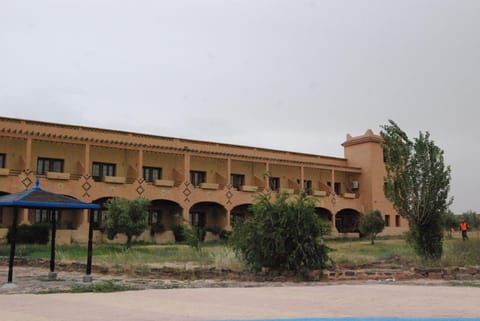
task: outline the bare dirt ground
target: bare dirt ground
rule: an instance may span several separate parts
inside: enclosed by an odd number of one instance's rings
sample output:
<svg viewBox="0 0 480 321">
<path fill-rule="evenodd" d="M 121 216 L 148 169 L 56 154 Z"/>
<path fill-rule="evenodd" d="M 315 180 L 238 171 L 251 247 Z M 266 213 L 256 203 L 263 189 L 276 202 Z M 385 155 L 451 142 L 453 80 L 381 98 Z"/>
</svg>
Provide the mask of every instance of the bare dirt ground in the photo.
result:
<svg viewBox="0 0 480 321">
<path fill-rule="evenodd" d="M 329 317 L 389 317 L 480 318 L 480 287 L 449 287 L 447 282 L 438 280 L 379 281 L 323 282 L 296 283 L 292 282 L 249 282 L 210 280 L 160 280 L 101 275 L 94 275 L 94 285 L 108 280 L 113 282 L 144 290 L 107 293 L 58 293 L 39 295 L 34 293 L 51 291 L 56 292 L 76 286 L 83 286 L 82 274 L 77 272 L 59 272 L 57 281 L 47 281 L 48 270 L 28 267 L 16 267 L 14 271 L 14 288 L 0 288 L 0 321 L 50 320 L 55 321 L 114 320 L 118 321 L 135 320 L 143 321 L 152 320 L 234 320 Z M 0 286 L 7 281 L 7 267 L 0 265 Z"/>
</svg>

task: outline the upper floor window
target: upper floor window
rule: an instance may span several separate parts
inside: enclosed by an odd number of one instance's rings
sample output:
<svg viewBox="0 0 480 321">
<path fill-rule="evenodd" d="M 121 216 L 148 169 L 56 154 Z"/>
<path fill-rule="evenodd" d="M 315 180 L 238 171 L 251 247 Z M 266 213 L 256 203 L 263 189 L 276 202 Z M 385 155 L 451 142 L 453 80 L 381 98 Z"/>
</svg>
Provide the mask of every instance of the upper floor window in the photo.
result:
<svg viewBox="0 0 480 321">
<path fill-rule="evenodd" d="M 334 190 L 335 194 L 340 195 L 341 193 L 341 183 L 339 182 L 335 182 L 334 185 Z M 327 186 L 331 187 L 331 183 L 329 180 L 327 183 Z"/>
<path fill-rule="evenodd" d="M 269 180 L 270 189 L 273 191 L 278 191 L 280 188 L 280 178 L 278 177 L 270 177 Z"/>
<path fill-rule="evenodd" d="M 156 180 L 160 179 L 162 176 L 162 170 L 161 168 L 153 167 L 143 167 L 143 178 L 148 182 L 153 182 Z"/>
<path fill-rule="evenodd" d="M 190 171 L 190 181 L 194 186 L 198 186 L 206 181 L 206 172 L 202 171 Z"/>
<path fill-rule="evenodd" d="M 0 152 L 0 168 L 5 168 L 6 164 L 6 154 L 1 154 Z"/>
<path fill-rule="evenodd" d="M 48 171 L 49 172 L 63 172 L 64 163 L 64 159 L 43 158 L 38 158 L 37 161 L 37 174 L 42 175 L 46 175 Z"/>
<path fill-rule="evenodd" d="M 116 174 L 116 165 L 114 164 L 109 163 L 93 162 L 92 167 L 92 176 L 94 180 L 99 181 L 103 179 L 103 177 L 108 176 L 115 176 Z"/>
<path fill-rule="evenodd" d="M 238 189 L 242 186 L 244 185 L 245 181 L 245 175 L 239 174 L 231 174 L 231 181 L 232 187 Z"/>
</svg>

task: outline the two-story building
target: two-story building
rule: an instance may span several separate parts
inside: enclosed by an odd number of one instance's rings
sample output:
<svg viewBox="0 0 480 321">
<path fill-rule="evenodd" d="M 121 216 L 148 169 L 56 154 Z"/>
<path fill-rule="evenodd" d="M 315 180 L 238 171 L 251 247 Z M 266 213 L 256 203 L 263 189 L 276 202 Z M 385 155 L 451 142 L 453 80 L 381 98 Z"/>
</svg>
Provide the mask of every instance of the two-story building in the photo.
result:
<svg viewBox="0 0 480 321">
<path fill-rule="evenodd" d="M 140 239 L 149 242 L 174 242 L 171 225 L 180 220 L 207 228 L 210 232 L 206 237 L 214 237 L 213 232 L 222 229 L 231 229 L 237 220 L 249 214 L 249 205 L 253 203 L 256 190 L 284 191 L 294 196 L 303 191 L 316 200 L 318 215 L 330 224 L 334 233 L 356 233 L 360 213 L 365 213 L 372 209 L 380 210 L 386 221 L 385 234 L 402 234 L 407 228 L 407 222 L 397 214 L 383 193 L 383 179 L 385 172 L 380 136 L 369 130 L 363 135 L 354 137 L 347 135 L 343 158 L 176 138 L 158 136 L 112 130 L 0 117 L 0 195 L 31 188 L 38 177 L 44 189 L 78 198 L 83 201 L 102 205 L 111 197 L 135 198 L 141 196 L 151 199 L 149 227 Z M 88 225 L 88 211 L 65 211 L 55 213 L 59 221 L 59 241 L 65 243 L 84 242 Z M 31 224 L 49 222 L 51 216 L 44 210 L 22 210 L 18 224 Z M 8 226 L 12 223 L 11 208 L 0 209 L 0 239 L 4 241 Z M 99 241 L 105 241 L 101 231 L 102 211 L 93 212 L 96 229 L 95 237 Z"/>
</svg>

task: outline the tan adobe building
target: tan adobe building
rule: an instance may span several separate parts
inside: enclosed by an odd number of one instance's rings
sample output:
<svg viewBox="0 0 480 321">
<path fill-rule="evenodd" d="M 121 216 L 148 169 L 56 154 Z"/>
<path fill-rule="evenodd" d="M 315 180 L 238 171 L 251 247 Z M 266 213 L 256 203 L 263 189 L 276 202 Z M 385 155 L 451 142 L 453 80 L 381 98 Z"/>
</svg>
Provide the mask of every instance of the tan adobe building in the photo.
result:
<svg viewBox="0 0 480 321">
<path fill-rule="evenodd" d="M 239 218 L 249 214 L 249 206 L 253 202 L 256 190 L 283 190 L 295 196 L 303 190 L 316 200 L 318 216 L 330 223 L 334 234 L 357 233 L 359 215 L 373 209 L 380 210 L 386 221 L 386 227 L 383 234 L 400 234 L 407 230 L 407 222 L 397 214 L 383 193 L 383 178 L 385 174 L 380 136 L 369 130 L 363 135 L 355 137 L 348 135 L 344 144 L 344 158 L 308 154 L 142 134 L 128 132 L 0 117 L 0 195 L 31 188 L 38 176 L 42 189 L 75 197 L 83 201 L 102 204 L 111 197 L 135 198 L 141 196 L 151 199 L 149 229 L 138 239 L 150 242 L 164 243 L 174 241 L 171 227 L 178 217 L 183 217 L 184 221 L 207 228 L 207 238 L 215 238 L 215 232 L 222 229 L 231 229 Z M 59 222 L 58 243 L 84 242 L 88 223 L 88 211 L 70 211 L 57 212 Z M 46 210 L 24 210 L 19 217 L 19 224 L 30 224 L 48 222 L 50 218 Z M 8 227 L 12 222 L 11 209 L 5 208 L 0 212 L 0 242 L 4 242 Z M 97 241 L 107 241 L 100 229 L 102 218 L 101 210 L 93 213 L 96 226 L 95 237 Z"/>
</svg>

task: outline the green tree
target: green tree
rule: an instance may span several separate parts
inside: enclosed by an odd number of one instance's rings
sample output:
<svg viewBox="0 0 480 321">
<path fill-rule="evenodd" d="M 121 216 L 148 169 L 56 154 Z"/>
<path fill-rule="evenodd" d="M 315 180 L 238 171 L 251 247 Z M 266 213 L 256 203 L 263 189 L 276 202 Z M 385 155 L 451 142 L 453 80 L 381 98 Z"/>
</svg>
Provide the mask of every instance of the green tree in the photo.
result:
<svg viewBox="0 0 480 321">
<path fill-rule="evenodd" d="M 379 210 L 371 210 L 368 214 L 362 215 L 360 220 L 359 229 L 360 233 L 369 237 L 373 246 L 374 241 L 377 235 L 382 232 L 385 226 L 385 222 Z"/>
<path fill-rule="evenodd" d="M 131 200 L 124 198 L 115 198 L 109 199 L 106 203 L 107 209 L 103 226 L 108 237 L 111 241 L 117 234 L 125 234 L 127 238 L 126 245 L 127 249 L 131 247 L 132 237 L 141 235 L 144 232 L 147 226 L 148 208 L 150 201 L 145 198 L 141 197 L 133 200 Z"/>
<path fill-rule="evenodd" d="M 309 270 L 322 269 L 333 263 L 328 255 L 329 249 L 323 241 L 322 237 L 328 229 L 315 212 L 315 200 L 307 198 L 306 194 L 302 193 L 296 198 L 289 201 L 287 193 L 279 193 L 272 199 L 272 193 L 257 193 L 255 202 L 251 207 L 253 215 L 238 223 L 230 239 L 234 250 L 244 259 L 248 266 L 257 271 L 264 267 L 279 271 L 293 271 L 298 275 L 305 276 Z"/>
<path fill-rule="evenodd" d="M 454 214 L 452 211 L 448 210 L 442 214 L 442 220 L 444 228 L 447 233 L 449 238 L 452 238 L 452 231 L 457 230 L 459 226 L 460 222 L 460 218 L 459 216 Z"/>
<path fill-rule="evenodd" d="M 469 228 L 472 229 L 479 229 L 480 227 L 480 219 L 478 216 L 474 211 L 470 210 L 463 213 L 462 214 L 459 221 L 463 221 L 464 220 L 466 221 Z"/>
<path fill-rule="evenodd" d="M 431 140 L 428 132 L 424 133 L 420 132 L 419 137 L 410 142 L 405 132 L 400 129 L 396 123 L 390 120 L 388 125 L 382 126 L 383 130 L 381 134 L 384 141 L 382 145 L 387 173 L 385 178 L 384 191 L 386 196 L 393 204 L 398 213 L 407 218 L 410 227 L 409 238 L 417 254 L 425 259 L 439 260 L 442 254 L 443 232 L 442 215 L 448 208 L 452 201 L 448 196 L 450 185 L 450 167 L 444 164 L 443 151 Z"/>
<path fill-rule="evenodd" d="M 460 215 L 459 218 L 459 223 L 462 221 L 466 221 L 469 230 L 476 230 L 477 238 L 480 238 L 480 219 L 478 215 L 473 211 L 472 210 L 468 210 Z"/>
</svg>

